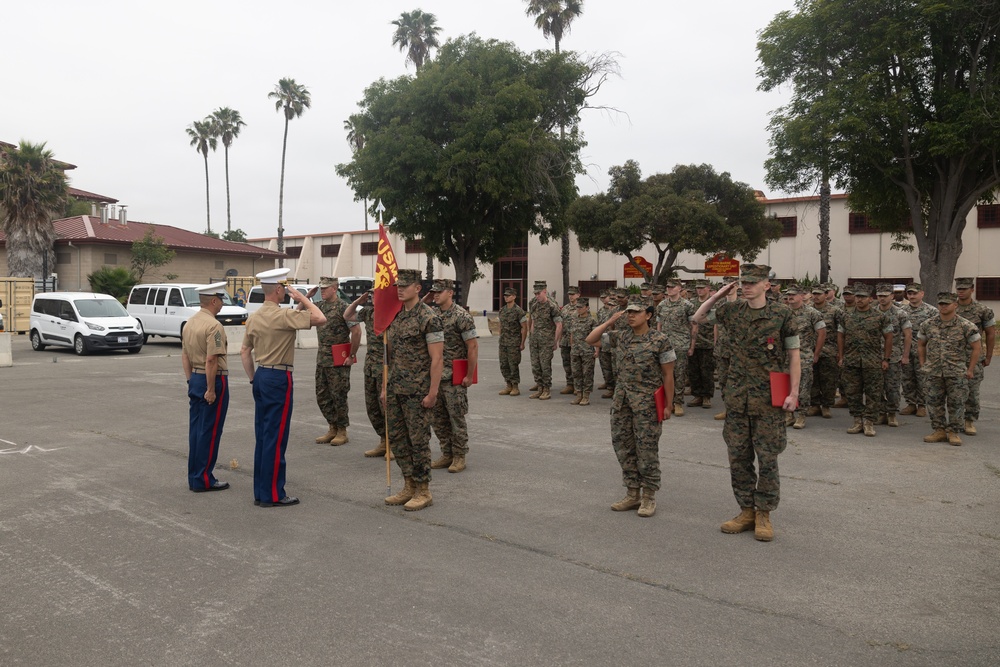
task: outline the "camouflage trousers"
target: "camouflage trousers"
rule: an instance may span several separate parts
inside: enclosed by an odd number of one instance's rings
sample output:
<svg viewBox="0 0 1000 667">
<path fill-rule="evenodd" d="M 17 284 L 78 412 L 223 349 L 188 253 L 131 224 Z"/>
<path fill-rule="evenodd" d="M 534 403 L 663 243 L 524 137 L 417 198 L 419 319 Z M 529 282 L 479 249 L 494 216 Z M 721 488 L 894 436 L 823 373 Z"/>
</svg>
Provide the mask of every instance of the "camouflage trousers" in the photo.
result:
<svg viewBox="0 0 1000 667">
<path fill-rule="evenodd" d="M 548 337 L 539 338 L 533 335 L 529 339 L 529 348 L 533 378 L 536 384 L 541 388 L 551 388 L 552 382 L 552 364 L 554 340 Z"/>
<path fill-rule="evenodd" d="M 773 511 L 778 507 L 780 496 L 780 483 L 777 457 L 787 446 L 784 411 L 775 407 L 762 415 L 749 415 L 727 410 L 723 434 L 727 447 L 730 466 L 732 490 L 741 508 L 754 508 L 764 511 Z M 757 464 L 755 471 L 754 461 L 755 456 Z"/>
<path fill-rule="evenodd" d="M 901 362 L 889 362 L 888 367 L 884 372 L 884 395 L 883 411 L 889 413 L 895 413 L 899 411 L 900 401 L 900 392 L 902 372 Z"/>
<path fill-rule="evenodd" d="M 885 411 L 883 405 L 883 396 L 885 385 L 883 370 L 879 367 L 853 367 L 844 366 L 841 375 L 843 381 L 846 398 L 851 416 L 874 422 Z"/>
<path fill-rule="evenodd" d="M 971 381 L 963 376 L 956 377 L 924 377 L 924 383 L 927 401 L 926 405 L 933 429 L 938 429 L 960 433 L 964 427 L 964 421 L 967 417 L 966 412 L 967 398 Z"/>
<path fill-rule="evenodd" d="M 812 405 L 811 401 L 812 389 L 814 381 L 814 368 L 812 363 L 812 355 L 808 355 L 800 364 L 799 406 L 799 409 L 804 409 Z"/>
<path fill-rule="evenodd" d="M 501 373 L 505 381 L 509 384 L 520 384 L 519 366 L 522 356 L 519 343 L 516 344 L 501 344 L 498 349 Z"/>
<path fill-rule="evenodd" d="M 440 444 L 442 455 L 449 457 L 456 455 L 465 456 L 468 452 L 468 431 L 466 421 L 466 416 L 468 409 L 467 389 L 462 386 L 449 385 L 442 385 L 439 390 L 437 401 L 433 409 L 432 418 L 432 426 Z"/>
<path fill-rule="evenodd" d="M 385 413 L 380 398 L 382 386 L 382 377 L 373 377 L 366 374 L 364 377 L 366 411 L 370 422 L 374 430 L 380 437 L 384 437 L 386 432 L 385 421 Z"/>
<path fill-rule="evenodd" d="M 902 393 L 903 397 L 908 404 L 917 405 L 926 405 L 924 382 L 923 374 L 919 371 L 918 356 L 914 351 L 910 356 L 910 363 L 901 366 L 902 382 Z"/>
<path fill-rule="evenodd" d="M 719 356 L 720 357 L 716 357 L 716 366 L 718 373 L 718 381 L 720 389 L 720 393 L 723 398 L 725 397 L 725 388 L 730 366 L 731 358 Z"/>
<path fill-rule="evenodd" d="M 691 395 L 696 398 L 712 398 L 715 393 L 715 360 L 712 348 L 695 348 L 693 356 L 689 357 L 688 373 L 691 386 Z"/>
<path fill-rule="evenodd" d="M 614 388 L 613 358 L 611 352 L 602 346 L 599 357 L 599 361 L 604 383 L 610 388 Z"/>
<path fill-rule="evenodd" d="M 573 371 L 572 361 L 571 346 L 567 345 L 560 345 L 560 352 L 567 385 L 572 385 L 574 376 Z"/>
<path fill-rule="evenodd" d="M 587 347 L 583 352 L 575 352 L 571 354 L 573 386 L 577 392 L 583 391 L 591 392 L 593 388 L 595 361 L 592 348 Z"/>
<path fill-rule="evenodd" d="M 424 408 L 421 404 L 424 395 L 405 395 L 388 393 L 386 400 L 386 410 L 388 421 L 388 436 L 391 450 L 405 478 L 411 476 L 416 483 L 430 482 L 431 477 L 431 452 L 430 448 L 431 424 L 431 409 Z"/>
<path fill-rule="evenodd" d="M 333 367 L 317 366 L 315 373 L 315 386 L 317 402 L 321 412 L 329 425 L 344 428 L 349 427 L 348 404 L 348 393 L 350 389 L 350 366 Z"/>
<path fill-rule="evenodd" d="M 662 430 L 662 425 L 657 419 L 655 401 L 652 394 L 646 395 L 633 392 L 627 393 L 621 389 L 616 392 L 610 417 L 612 444 L 622 470 L 623 484 L 628 488 L 644 488 L 654 491 L 660 488 L 660 470 L 658 444 Z"/>
<path fill-rule="evenodd" d="M 978 421 L 980 413 L 980 386 L 984 378 L 985 366 L 981 360 L 975 367 L 973 378 L 968 381 L 968 397 L 965 403 L 965 420 Z"/>
<path fill-rule="evenodd" d="M 684 401 L 684 391 L 687 385 L 688 379 L 688 374 L 689 358 L 687 354 L 687 349 L 678 351 L 676 360 L 674 364 L 674 387 L 675 389 L 673 403 L 676 405 L 682 405 Z"/>
<path fill-rule="evenodd" d="M 812 406 L 831 408 L 834 403 L 841 372 L 835 357 L 821 356 L 818 363 L 813 366 L 813 374 L 810 402 Z M 800 390 L 800 396 L 804 394 Z"/>
</svg>

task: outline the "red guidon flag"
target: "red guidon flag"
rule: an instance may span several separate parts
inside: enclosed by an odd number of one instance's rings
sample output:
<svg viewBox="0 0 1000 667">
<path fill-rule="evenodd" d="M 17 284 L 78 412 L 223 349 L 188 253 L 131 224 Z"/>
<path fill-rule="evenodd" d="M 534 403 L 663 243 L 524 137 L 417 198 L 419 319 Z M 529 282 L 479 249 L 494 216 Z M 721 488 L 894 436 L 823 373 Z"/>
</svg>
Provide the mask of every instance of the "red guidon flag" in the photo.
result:
<svg viewBox="0 0 1000 667">
<path fill-rule="evenodd" d="M 376 334 L 381 334 L 391 323 L 402 306 L 402 302 L 398 299 L 397 289 L 395 285 L 398 275 L 397 263 L 383 225 L 379 223 L 379 231 L 378 254 L 374 279 L 373 293 L 374 313 L 374 328 Z"/>
</svg>

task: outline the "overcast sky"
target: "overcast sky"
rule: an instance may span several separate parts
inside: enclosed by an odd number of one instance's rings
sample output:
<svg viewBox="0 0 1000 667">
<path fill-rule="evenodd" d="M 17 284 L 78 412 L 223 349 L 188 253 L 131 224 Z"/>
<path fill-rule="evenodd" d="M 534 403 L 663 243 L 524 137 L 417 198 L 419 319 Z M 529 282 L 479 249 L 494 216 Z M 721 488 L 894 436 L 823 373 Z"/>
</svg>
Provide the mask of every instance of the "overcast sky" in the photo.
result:
<svg viewBox="0 0 1000 667">
<path fill-rule="evenodd" d="M 174 0 L 169 3 L 93 0 L 5 2 L 1 77 L 4 100 L 0 108 L 0 141 L 46 142 L 57 158 L 79 167 L 69 173 L 72 186 L 110 196 L 129 206 L 129 219 L 204 231 L 206 225 L 203 158 L 190 146 L 185 127 L 224 105 L 238 110 L 248 125 L 229 151 L 233 225 L 252 237 L 275 236 L 283 119 L 267 96 L 280 78 L 291 77 L 311 91 L 312 107 L 289 128 L 284 205 L 286 235 L 363 229 L 363 209 L 333 167 L 350 159 L 342 122 L 355 111 L 365 87 L 382 76 L 390 78 L 414 72 L 391 42 L 394 18 L 417 7 L 437 15 L 442 40 L 468 33 L 510 41 L 526 52 L 551 47 L 524 12 L 524 0 L 375 0 L 348 2 Z M 619 51 L 623 78 L 610 80 L 594 103 L 618 107 L 629 115 L 614 118 L 593 110 L 584 119 L 586 175 L 577 180 L 583 195 L 606 189 L 608 168 L 634 158 L 645 175 L 669 171 L 678 163 L 706 163 L 774 196 L 763 184 L 768 112 L 784 102 L 783 95 L 757 92 L 756 34 L 780 11 L 794 8 L 794 0 L 588 0 L 561 47 L 586 53 Z M 226 209 L 222 144 L 210 157 L 212 230 L 225 231 Z"/>
</svg>

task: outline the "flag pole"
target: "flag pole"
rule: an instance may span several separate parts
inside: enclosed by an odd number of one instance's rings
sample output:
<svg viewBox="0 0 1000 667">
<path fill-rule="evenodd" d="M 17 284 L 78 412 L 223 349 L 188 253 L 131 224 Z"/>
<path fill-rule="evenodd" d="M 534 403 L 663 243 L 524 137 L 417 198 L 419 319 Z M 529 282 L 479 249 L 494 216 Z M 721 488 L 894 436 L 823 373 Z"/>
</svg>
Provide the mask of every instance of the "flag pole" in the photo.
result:
<svg viewBox="0 0 1000 667">
<path fill-rule="evenodd" d="M 385 457 L 386 465 L 387 497 L 391 495 L 391 448 L 389 438 L 389 434 L 387 408 L 388 401 L 387 388 L 387 376 L 388 372 L 387 355 L 387 330 L 382 331 L 383 341 L 383 364 L 382 387 L 382 395 L 386 397 L 383 406 L 383 413 L 384 425 L 386 436 L 386 448 Z"/>
</svg>

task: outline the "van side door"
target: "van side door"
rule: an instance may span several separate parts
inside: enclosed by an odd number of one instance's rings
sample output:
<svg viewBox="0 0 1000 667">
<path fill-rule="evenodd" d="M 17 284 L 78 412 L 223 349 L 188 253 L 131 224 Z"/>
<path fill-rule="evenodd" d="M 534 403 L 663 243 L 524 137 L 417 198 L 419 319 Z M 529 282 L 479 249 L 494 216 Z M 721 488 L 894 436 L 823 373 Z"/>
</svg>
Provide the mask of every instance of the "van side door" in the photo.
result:
<svg viewBox="0 0 1000 667">
<path fill-rule="evenodd" d="M 163 320 L 163 328 L 165 335 L 174 336 L 181 336 L 181 326 L 185 318 L 186 309 L 182 293 L 180 289 L 176 287 L 171 287 L 167 296 L 166 307 Z"/>
</svg>

